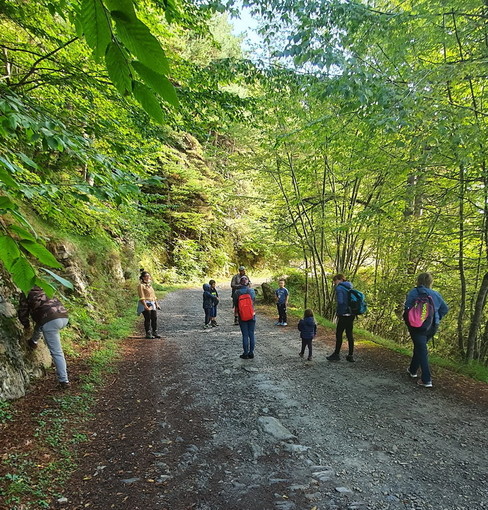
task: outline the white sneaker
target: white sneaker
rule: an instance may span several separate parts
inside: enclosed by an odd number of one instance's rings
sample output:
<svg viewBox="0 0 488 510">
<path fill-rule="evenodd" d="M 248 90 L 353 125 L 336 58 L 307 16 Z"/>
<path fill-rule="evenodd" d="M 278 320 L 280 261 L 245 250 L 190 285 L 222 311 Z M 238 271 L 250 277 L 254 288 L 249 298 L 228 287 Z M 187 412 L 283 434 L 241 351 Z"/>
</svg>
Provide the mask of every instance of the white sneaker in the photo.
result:
<svg viewBox="0 0 488 510">
<path fill-rule="evenodd" d="M 410 377 L 412 378 L 416 378 L 419 376 L 416 374 L 412 374 L 409 369 L 408 367 L 407 370 L 406 370 Z"/>
<path fill-rule="evenodd" d="M 285 322 L 281 323 L 282 326 L 286 326 L 289 325 Z"/>
<path fill-rule="evenodd" d="M 433 386 L 432 381 L 425 383 L 420 380 L 418 380 L 417 383 L 417 385 L 428 388 L 432 388 Z"/>
</svg>

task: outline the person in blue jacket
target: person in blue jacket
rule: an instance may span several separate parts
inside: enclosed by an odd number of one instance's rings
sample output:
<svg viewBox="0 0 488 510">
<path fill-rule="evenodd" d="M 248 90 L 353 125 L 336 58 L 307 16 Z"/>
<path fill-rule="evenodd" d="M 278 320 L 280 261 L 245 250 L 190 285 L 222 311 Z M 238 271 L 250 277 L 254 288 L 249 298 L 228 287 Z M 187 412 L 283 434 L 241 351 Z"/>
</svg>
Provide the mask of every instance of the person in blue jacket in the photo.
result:
<svg viewBox="0 0 488 510">
<path fill-rule="evenodd" d="M 302 342 L 302 346 L 299 354 L 300 358 L 304 356 L 305 348 L 308 347 L 308 361 L 312 361 L 312 340 L 316 335 L 317 331 L 317 327 L 316 323 L 314 319 L 313 311 L 310 309 L 306 309 L 304 313 L 304 318 L 300 320 L 298 324 L 298 328 Z"/>
<path fill-rule="evenodd" d="M 218 298 L 212 293 L 212 289 L 210 284 L 203 284 L 203 307 L 205 314 L 205 319 L 204 328 L 206 329 L 211 327 L 212 313 L 214 312 L 214 308 L 218 302 Z"/>
<path fill-rule="evenodd" d="M 417 373 L 420 367 L 421 373 L 421 379 L 417 381 L 420 386 L 429 388 L 433 386 L 428 359 L 428 353 L 427 342 L 434 336 L 438 329 L 440 321 L 448 312 L 448 307 L 444 300 L 439 292 L 432 290 L 433 276 L 429 273 L 420 273 L 417 278 L 417 286 L 411 290 L 407 295 L 404 307 L 406 313 L 414 304 L 420 293 L 430 295 L 434 305 L 434 318 L 431 327 L 425 331 L 421 331 L 420 328 L 414 328 L 407 326 L 414 345 L 413 354 L 410 365 L 407 371 L 411 378 L 418 378 Z"/>
<path fill-rule="evenodd" d="M 338 274 L 333 277 L 333 283 L 335 287 L 337 305 L 336 312 L 337 317 L 336 336 L 336 344 L 334 352 L 325 359 L 331 361 L 340 361 L 340 352 L 343 340 L 342 338 L 345 330 L 348 343 L 348 354 L 345 359 L 350 362 L 354 362 L 354 348 L 353 325 L 355 315 L 350 312 L 349 305 L 349 295 L 348 291 L 353 288 L 352 282 L 346 280 L 344 274 Z"/>
</svg>

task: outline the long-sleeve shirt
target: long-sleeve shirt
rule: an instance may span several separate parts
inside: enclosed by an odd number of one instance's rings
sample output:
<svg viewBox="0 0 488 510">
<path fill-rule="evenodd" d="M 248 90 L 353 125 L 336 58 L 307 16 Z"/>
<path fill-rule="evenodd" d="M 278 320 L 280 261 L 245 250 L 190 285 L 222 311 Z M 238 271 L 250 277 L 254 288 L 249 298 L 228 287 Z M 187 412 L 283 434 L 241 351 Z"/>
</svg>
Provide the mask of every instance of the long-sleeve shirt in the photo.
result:
<svg viewBox="0 0 488 510">
<path fill-rule="evenodd" d="M 154 290 L 151 284 L 140 283 L 138 286 L 138 294 L 141 302 L 143 301 L 147 301 L 156 302 L 157 298 Z"/>
</svg>

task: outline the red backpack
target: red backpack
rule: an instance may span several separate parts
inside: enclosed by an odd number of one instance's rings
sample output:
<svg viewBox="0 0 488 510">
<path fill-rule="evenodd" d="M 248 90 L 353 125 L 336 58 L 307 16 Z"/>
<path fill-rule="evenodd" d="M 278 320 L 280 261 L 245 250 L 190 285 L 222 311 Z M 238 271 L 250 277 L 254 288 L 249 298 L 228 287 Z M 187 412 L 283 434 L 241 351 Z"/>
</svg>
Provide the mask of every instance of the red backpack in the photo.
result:
<svg viewBox="0 0 488 510">
<path fill-rule="evenodd" d="M 248 321 L 254 319 L 254 309 L 252 299 L 250 293 L 246 293 L 238 295 L 238 301 L 237 305 L 239 317 L 241 321 Z"/>
</svg>

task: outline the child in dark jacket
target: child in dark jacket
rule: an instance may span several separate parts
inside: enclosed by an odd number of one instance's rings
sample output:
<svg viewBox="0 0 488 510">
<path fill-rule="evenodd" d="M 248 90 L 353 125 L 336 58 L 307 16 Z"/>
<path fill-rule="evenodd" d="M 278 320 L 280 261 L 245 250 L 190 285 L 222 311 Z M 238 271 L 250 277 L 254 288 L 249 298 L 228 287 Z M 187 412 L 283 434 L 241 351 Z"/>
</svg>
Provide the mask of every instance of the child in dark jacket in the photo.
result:
<svg viewBox="0 0 488 510">
<path fill-rule="evenodd" d="M 218 301 L 218 298 L 212 294 L 212 290 L 210 284 L 203 284 L 203 306 L 205 313 L 205 322 L 204 327 L 205 329 L 211 327 L 211 323 L 212 315 L 215 306 Z"/>
<path fill-rule="evenodd" d="M 216 283 L 213 279 L 209 281 L 210 291 L 212 295 L 216 300 L 213 305 L 211 312 L 211 326 L 214 327 L 218 326 L 218 325 L 216 321 L 217 313 L 217 306 L 219 302 L 218 296 L 218 292 L 216 288 Z"/>
<path fill-rule="evenodd" d="M 304 356 L 305 348 L 308 347 L 308 361 L 312 361 L 312 339 L 316 336 L 317 330 L 317 326 L 314 319 L 313 312 L 311 309 L 306 309 L 304 313 L 304 318 L 300 320 L 298 324 L 298 328 L 300 332 L 300 336 L 302 341 L 302 347 L 299 356 L 302 357 Z"/>
</svg>

